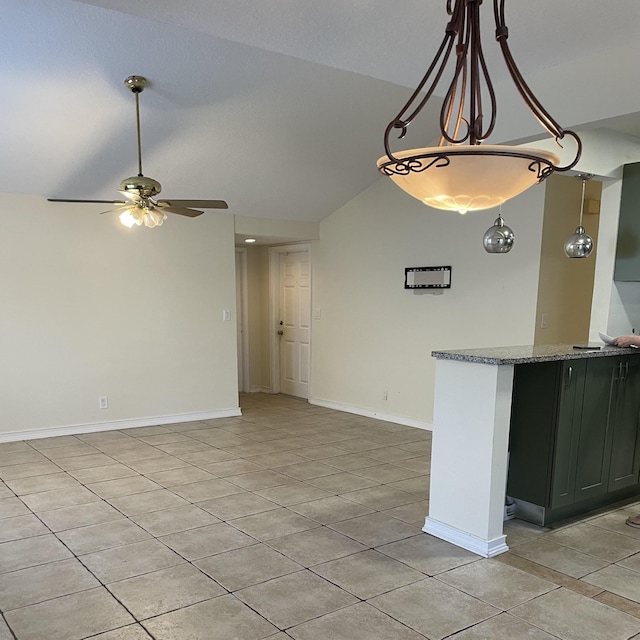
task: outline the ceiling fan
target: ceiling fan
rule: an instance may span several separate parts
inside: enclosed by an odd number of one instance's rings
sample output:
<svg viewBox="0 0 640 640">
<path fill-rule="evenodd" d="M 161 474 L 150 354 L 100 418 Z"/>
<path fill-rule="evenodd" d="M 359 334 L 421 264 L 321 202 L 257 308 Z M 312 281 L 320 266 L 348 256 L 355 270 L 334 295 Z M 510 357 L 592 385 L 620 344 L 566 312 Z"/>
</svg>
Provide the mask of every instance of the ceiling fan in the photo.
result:
<svg viewBox="0 0 640 640">
<path fill-rule="evenodd" d="M 142 160 L 140 126 L 139 95 L 145 88 L 147 80 L 141 76 L 128 76 L 123 83 L 135 94 L 138 161 L 138 175 L 121 180 L 119 192 L 127 200 L 87 200 L 48 198 L 51 202 L 86 203 L 99 203 L 119 205 L 115 208 L 101 213 L 108 213 L 113 212 L 120 213 L 119 219 L 125 226 L 130 227 L 143 224 L 147 227 L 161 226 L 167 218 L 166 212 L 189 217 L 196 217 L 205 213 L 198 208 L 225 209 L 229 208 L 224 200 L 159 200 L 154 197 L 161 192 L 161 186 L 159 182 L 142 174 Z"/>
</svg>

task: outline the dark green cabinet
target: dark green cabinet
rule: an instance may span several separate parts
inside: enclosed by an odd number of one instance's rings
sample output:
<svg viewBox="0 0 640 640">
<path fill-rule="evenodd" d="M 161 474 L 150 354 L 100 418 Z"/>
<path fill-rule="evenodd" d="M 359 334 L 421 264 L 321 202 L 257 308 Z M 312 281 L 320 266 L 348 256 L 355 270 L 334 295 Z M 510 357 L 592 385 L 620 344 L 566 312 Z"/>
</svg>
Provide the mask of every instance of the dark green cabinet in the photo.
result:
<svg viewBox="0 0 640 640">
<path fill-rule="evenodd" d="M 586 369 L 586 360 L 560 364 L 560 378 L 557 382 L 557 401 L 558 405 L 555 429 L 555 446 L 552 470 L 552 478 L 551 495 L 547 502 L 551 507 L 557 507 L 573 503 L 576 484 L 576 470 L 578 449 L 578 438 L 582 413 L 583 392 Z"/>
<path fill-rule="evenodd" d="M 640 281 L 640 217 L 639 213 L 640 201 L 640 163 L 632 163 L 624 166 L 616 253 L 614 280 L 619 281 L 631 281 L 636 282 Z"/>
<path fill-rule="evenodd" d="M 611 407 L 612 415 L 610 419 L 612 426 L 612 450 L 608 484 L 609 492 L 635 485 L 638 481 L 640 473 L 640 431 L 637 426 L 640 409 L 640 359 L 633 357 L 623 359 L 619 359 L 619 364 L 613 373 L 615 377 Z"/>
<path fill-rule="evenodd" d="M 620 490 L 632 488 L 640 492 L 640 438 L 639 427 L 640 405 L 640 356 L 608 356 L 555 362 L 519 365 L 515 366 L 510 441 L 510 460 L 507 493 L 528 508 L 534 515 L 533 519 L 543 524 L 620 498 Z"/>
<path fill-rule="evenodd" d="M 598 358 L 587 360 L 582 393 L 581 413 L 575 436 L 577 450 L 575 468 L 575 488 L 573 497 L 575 502 L 606 493 L 608 489 L 609 468 L 611 453 L 611 409 L 613 398 L 614 373 L 617 366 L 617 358 Z M 637 416 L 634 428 L 637 428 Z"/>
</svg>

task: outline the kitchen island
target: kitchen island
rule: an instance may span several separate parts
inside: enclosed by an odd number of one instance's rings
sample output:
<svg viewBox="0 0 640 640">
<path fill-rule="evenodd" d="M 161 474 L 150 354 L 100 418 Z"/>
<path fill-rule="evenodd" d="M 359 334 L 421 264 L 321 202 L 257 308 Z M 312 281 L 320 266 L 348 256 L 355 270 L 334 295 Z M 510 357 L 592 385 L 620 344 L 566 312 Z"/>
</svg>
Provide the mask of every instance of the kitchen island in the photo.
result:
<svg viewBox="0 0 640 640">
<path fill-rule="evenodd" d="M 638 410 L 640 406 L 640 351 L 610 347 L 590 350 L 576 349 L 571 345 L 538 345 L 432 352 L 437 357 L 429 513 L 422 530 L 487 558 L 508 551 L 503 528 L 510 436 L 512 432 L 512 471 L 509 482 L 525 496 L 515 496 L 525 518 L 543 524 L 639 492 L 640 448 L 638 441 Z"/>
</svg>

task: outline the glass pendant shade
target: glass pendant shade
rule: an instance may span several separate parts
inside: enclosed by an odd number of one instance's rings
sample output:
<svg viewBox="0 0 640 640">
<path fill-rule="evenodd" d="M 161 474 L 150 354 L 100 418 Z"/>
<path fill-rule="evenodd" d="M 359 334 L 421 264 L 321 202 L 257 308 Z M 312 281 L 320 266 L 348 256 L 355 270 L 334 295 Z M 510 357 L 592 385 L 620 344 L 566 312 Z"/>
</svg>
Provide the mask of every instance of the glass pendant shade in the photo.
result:
<svg viewBox="0 0 640 640">
<path fill-rule="evenodd" d="M 587 258 L 591 253 L 594 246 L 593 239 L 588 235 L 583 227 L 579 226 L 573 234 L 566 240 L 564 247 L 565 254 L 570 258 Z"/>
<path fill-rule="evenodd" d="M 554 153 L 537 149 L 491 145 L 460 145 L 409 150 L 394 154 L 394 161 L 384 155 L 377 163 L 381 172 L 389 176 L 402 189 L 425 204 L 434 208 L 461 212 L 487 209 L 498 206 L 539 182 L 546 173 L 546 169 L 558 164 L 560 158 Z"/>
<path fill-rule="evenodd" d="M 483 244 L 484 248 L 487 253 L 506 253 L 510 251 L 514 244 L 515 236 L 513 232 L 509 227 L 505 225 L 503 218 L 501 215 L 495 220 L 494 225 L 487 230 L 483 238 Z"/>
</svg>

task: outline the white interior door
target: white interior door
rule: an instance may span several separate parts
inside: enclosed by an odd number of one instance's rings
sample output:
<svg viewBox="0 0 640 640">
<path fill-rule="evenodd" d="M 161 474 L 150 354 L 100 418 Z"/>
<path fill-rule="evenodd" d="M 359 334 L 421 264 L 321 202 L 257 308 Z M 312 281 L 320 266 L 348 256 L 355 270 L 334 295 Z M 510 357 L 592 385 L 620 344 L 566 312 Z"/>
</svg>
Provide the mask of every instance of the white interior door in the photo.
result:
<svg viewBox="0 0 640 640">
<path fill-rule="evenodd" d="M 308 398 L 310 358 L 310 273 L 309 254 L 308 250 L 280 253 L 280 317 L 278 328 L 280 339 L 280 392 L 298 397 Z"/>
</svg>

